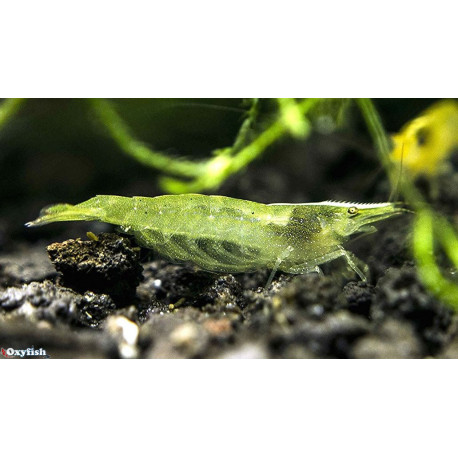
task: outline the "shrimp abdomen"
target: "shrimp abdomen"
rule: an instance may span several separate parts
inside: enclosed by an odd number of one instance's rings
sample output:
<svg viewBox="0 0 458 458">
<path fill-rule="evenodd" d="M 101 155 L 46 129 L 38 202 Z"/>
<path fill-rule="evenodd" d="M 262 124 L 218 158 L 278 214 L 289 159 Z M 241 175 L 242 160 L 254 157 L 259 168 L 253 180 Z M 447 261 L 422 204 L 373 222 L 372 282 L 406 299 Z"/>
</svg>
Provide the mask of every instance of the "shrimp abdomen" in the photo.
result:
<svg viewBox="0 0 458 458">
<path fill-rule="evenodd" d="M 175 261 L 191 261 L 203 269 L 218 272 L 241 272 L 263 268 L 275 254 L 275 246 L 270 237 L 276 236 L 269 232 L 269 240 L 266 240 L 267 233 L 263 221 L 267 205 L 219 196 L 189 195 L 181 196 L 162 196 L 154 198 L 134 198 L 139 218 L 144 219 L 143 223 L 131 227 L 131 231 L 142 245 L 155 249 L 159 254 Z"/>
</svg>

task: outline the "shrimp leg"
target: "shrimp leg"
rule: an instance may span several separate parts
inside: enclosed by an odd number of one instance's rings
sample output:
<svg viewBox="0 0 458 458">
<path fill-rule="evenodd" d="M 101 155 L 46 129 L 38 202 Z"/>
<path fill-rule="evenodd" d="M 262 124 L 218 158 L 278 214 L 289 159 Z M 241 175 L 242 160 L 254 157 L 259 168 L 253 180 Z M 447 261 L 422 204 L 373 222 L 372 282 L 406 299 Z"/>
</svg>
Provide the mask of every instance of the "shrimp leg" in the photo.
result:
<svg viewBox="0 0 458 458">
<path fill-rule="evenodd" d="M 288 273 L 295 274 L 303 274 L 313 272 L 321 273 L 320 265 L 338 258 L 343 256 L 350 268 L 359 276 L 362 281 L 367 282 L 369 274 L 369 269 L 366 264 L 350 252 L 346 250 L 341 246 L 339 244 L 338 249 L 326 255 L 288 269 Z M 358 267 L 358 263 L 362 268 Z"/>
<path fill-rule="evenodd" d="M 274 266 L 271 273 L 265 286 L 266 290 L 270 285 L 271 284 L 274 277 L 281 264 L 291 253 L 294 250 L 292 246 L 288 246 L 279 257 L 278 257 Z"/>
</svg>

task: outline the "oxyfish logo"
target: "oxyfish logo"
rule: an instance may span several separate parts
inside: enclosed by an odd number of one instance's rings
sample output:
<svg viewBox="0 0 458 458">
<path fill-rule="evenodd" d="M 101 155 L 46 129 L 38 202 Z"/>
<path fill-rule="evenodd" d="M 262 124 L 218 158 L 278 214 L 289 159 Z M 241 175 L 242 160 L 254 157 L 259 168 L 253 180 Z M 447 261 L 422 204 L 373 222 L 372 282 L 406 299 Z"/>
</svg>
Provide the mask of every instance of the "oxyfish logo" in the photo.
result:
<svg viewBox="0 0 458 458">
<path fill-rule="evenodd" d="M 49 356 L 43 348 L 35 349 L 33 346 L 26 349 L 15 349 L 11 347 L 7 349 L 1 348 L 2 355 L 6 358 L 14 357 L 18 357 L 22 358 L 26 356 L 31 357 L 40 357 L 49 358 Z"/>
</svg>

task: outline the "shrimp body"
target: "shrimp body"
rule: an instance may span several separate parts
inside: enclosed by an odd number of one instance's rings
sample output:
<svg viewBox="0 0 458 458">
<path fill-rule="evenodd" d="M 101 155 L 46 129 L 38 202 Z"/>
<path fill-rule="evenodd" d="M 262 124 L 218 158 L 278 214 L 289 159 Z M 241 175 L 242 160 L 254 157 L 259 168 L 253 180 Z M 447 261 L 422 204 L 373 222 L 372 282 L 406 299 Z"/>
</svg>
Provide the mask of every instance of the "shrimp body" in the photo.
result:
<svg viewBox="0 0 458 458">
<path fill-rule="evenodd" d="M 160 196 L 152 198 L 99 195 L 78 205 L 60 204 L 46 208 L 37 220 L 26 225 L 33 226 L 59 221 L 84 220 L 98 220 L 119 226 L 123 232 L 133 235 L 140 245 L 153 249 L 161 255 L 176 262 L 190 261 L 205 270 L 224 273 L 246 272 L 266 268 L 296 274 L 316 270 L 318 265 L 344 255 L 350 265 L 363 277 L 352 261 L 351 254 L 341 246 L 353 233 L 367 230 L 371 223 L 399 213 L 403 210 L 392 203 L 366 204 L 342 203 L 329 201 L 303 204 L 265 204 L 221 196 L 210 196 L 194 194 Z"/>
</svg>

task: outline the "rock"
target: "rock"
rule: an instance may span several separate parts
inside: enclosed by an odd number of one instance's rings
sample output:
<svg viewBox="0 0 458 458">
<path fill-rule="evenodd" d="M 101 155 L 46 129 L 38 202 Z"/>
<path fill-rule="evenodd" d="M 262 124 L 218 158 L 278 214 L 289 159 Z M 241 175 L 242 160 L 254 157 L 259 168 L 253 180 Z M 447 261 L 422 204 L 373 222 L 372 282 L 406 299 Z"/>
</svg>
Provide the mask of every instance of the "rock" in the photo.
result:
<svg viewBox="0 0 458 458">
<path fill-rule="evenodd" d="M 245 303 L 241 293 L 242 289 L 239 283 L 232 275 L 220 276 L 188 267 L 190 266 L 175 265 L 161 261 L 156 261 L 145 264 L 144 278 L 137 291 L 141 300 L 160 301 L 168 305 L 172 304 L 172 308 L 190 306 L 203 309 L 207 312 L 219 312 L 223 310 L 234 315 L 239 315 Z"/>
<path fill-rule="evenodd" d="M 375 287 L 364 282 L 349 282 L 343 289 L 343 307 L 353 313 L 359 314 L 369 318 L 370 316 L 371 308 L 375 294 Z"/>
<path fill-rule="evenodd" d="M 269 357 L 268 352 L 264 345 L 260 342 L 247 342 L 224 352 L 218 358 L 225 359 L 264 359 Z"/>
<path fill-rule="evenodd" d="M 458 359 L 458 316 L 454 314 L 453 320 L 452 327 L 451 325 L 450 339 L 442 349 L 436 356 L 437 358 L 450 359 Z"/>
<path fill-rule="evenodd" d="M 368 359 L 379 358 L 388 359 L 411 358 L 418 358 L 422 357 L 422 346 L 412 327 L 409 323 L 397 321 L 392 319 L 387 319 L 374 334 L 362 338 L 357 341 L 353 350 L 353 356 L 356 358 Z"/>
<path fill-rule="evenodd" d="M 57 271 L 61 273 L 63 284 L 79 292 L 89 291 L 108 294 L 116 301 L 123 303 L 132 299 L 135 295 L 136 288 L 142 278 L 142 267 L 139 261 L 139 250 L 132 247 L 129 240 L 115 234 L 107 233 L 99 235 L 98 240 L 84 241 L 80 239 L 70 240 L 60 243 L 53 243 L 47 247 L 49 256 Z"/>
<path fill-rule="evenodd" d="M 170 335 L 170 340 L 173 346 L 180 348 L 185 348 L 187 347 L 192 349 L 192 351 L 195 351 L 196 344 L 199 338 L 199 329 L 197 324 L 191 322 L 180 324 L 177 328 L 176 327 Z"/>
<path fill-rule="evenodd" d="M 139 330 L 137 324 L 122 316 L 109 316 L 105 322 L 104 325 L 105 330 L 110 334 L 117 343 L 119 353 L 122 358 L 134 358 L 138 356 L 138 350 L 137 345 Z"/>
<path fill-rule="evenodd" d="M 107 295 L 88 292 L 83 295 L 76 293 L 70 289 L 57 286 L 47 280 L 41 283 L 35 282 L 19 287 L 10 287 L 0 293 L 0 310 L 10 313 L 14 317 L 23 316 L 35 322 L 43 320 L 54 323 L 59 321 L 79 326 L 96 327 L 116 308 L 111 298 Z"/>
<path fill-rule="evenodd" d="M 12 286 L 33 281 L 40 281 L 51 278 L 56 275 L 54 268 L 46 254 L 44 247 L 38 246 L 27 250 L 20 250 L 10 254 L 4 254 L 0 255 L 0 285 L 8 286 Z"/>
<path fill-rule="evenodd" d="M 144 356 L 147 358 L 183 358 L 200 357 L 208 352 L 210 339 L 208 333 L 198 321 L 201 313 L 198 309 L 188 308 L 183 309 L 179 309 L 172 313 L 159 313 L 151 315 L 149 319 L 140 327 L 139 342 L 140 348 L 144 349 Z"/>
<path fill-rule="evenodd" d="M 293 279 L 290 284 L 285 287 L 279 294 L 279 296 L 285 304 L 293 304 L 297 307 L 307 309 L 311 315 L 315 316 L 319 310 L 319 315 L 323 314 L 325 310 L 332 310 L 335 306 L 337 302 L 338 296 L 341 290 L 340 286 L 329 278 L 313 273 L 299 276 Z M 317 308 L 318 305 L 322 308 Z"/>
<path fill-rule="evenodd" d="M 211 336 L 216 338 L 223 339 L 229 337 L 233 332 L 233 328 L 231 320 L 227 318 L 222 318 L 218 319 L 208 319 L 204 321 L 203 326 Z"/>
<path fill-rule="evenodd" d="M 372 310 L 372 317 L 377 321 L 382 321 L 388 316 L 411 322 L 415 330 L 426 346 L 427 354 L 433 355 L 448 342 L 453 313 L 450 308 L 441 303 L 425 290 L 418 278 L 415 268 L 405 264 L 401 269 L 391 267 L 376 285 L 376 296 Z"/>
<path fill-rule="evenodd" d="M 447 359 L 458 359 L 458 339 L 455 338 L 452 343 L 446 346 L 443 351 L 438 354 L 436 358 Z"/>
<path fill-rule="evenodd" d="M 329 313 L 319 320 L 301 316 L 296 317 L 297 322 L 293 325 L 280 327 L 270 338 L 270 346 L 275 357 L 284 357 L 285 354 L 290 354 L 289 347 L 295 347 L 294 353 L 298 354 L 297 346 L 304 347 L 303 357 L 350 357 L 351 353 L 351 346 L 355 340 L 369 332 L 370 328 L 369 322 L 366 319 L 343 310 L 333 313 Z"/>
</svg>

